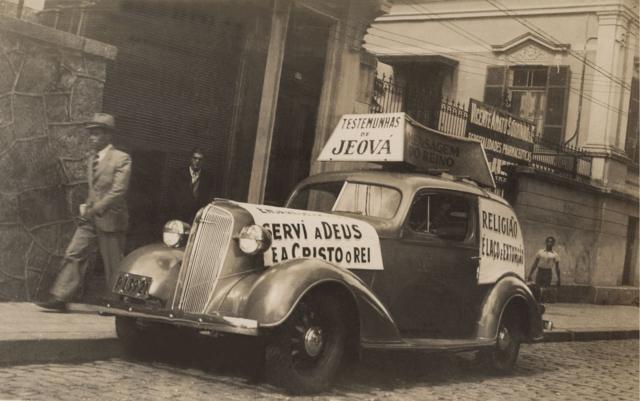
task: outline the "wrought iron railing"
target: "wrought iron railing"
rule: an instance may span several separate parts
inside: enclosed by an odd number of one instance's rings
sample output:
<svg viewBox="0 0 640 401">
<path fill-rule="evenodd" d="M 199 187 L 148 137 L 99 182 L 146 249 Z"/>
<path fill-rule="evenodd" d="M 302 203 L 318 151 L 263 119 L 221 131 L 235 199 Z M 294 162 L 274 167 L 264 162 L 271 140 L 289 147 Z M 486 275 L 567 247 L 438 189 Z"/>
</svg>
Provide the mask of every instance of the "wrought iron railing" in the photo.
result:
<svg viewBox="0 0 640 401">
<path fill-rule="evenodd" d="M 592 156 L 571 145 L 556 144 L 547 142 L 542 137 L 536 137 L 535 142 L 531 165 L 537 170 L 546 172 L 568 178 L 584 181 L 589 181 L 591 176 L 592 164 Z"/>
<path fill-rule="evenodd" d="M 414 105 L 429 104 L 427 97 L 431 96 L 431 105 L 434 94 L 419 88 L 412 88 L 397 82 L 391 77 L 383 75 L 376 78 L 370 109 L 370 113 L 405 112 L 421 124 L 448 134 L 458 136 L 465 136 L 468 117 L 468 109 L 467 105 L 449 98 L 445 98 L 427 110 L 421 110 Z M 573 146 L 561 144 L 548 143 L 542 136 L 537 136 L 534 140 L 534 149 L 530 165 L 537 170 L 563 177 L 588 182 L 591 176 L 592 162 L 592 156 Z M 507 175 L 504 168 L 515 163 L 500 159 L 499 155 L 489 153 L 491 160 L 491 168 L 500 192 L 506 183 Z"/>
</svg>

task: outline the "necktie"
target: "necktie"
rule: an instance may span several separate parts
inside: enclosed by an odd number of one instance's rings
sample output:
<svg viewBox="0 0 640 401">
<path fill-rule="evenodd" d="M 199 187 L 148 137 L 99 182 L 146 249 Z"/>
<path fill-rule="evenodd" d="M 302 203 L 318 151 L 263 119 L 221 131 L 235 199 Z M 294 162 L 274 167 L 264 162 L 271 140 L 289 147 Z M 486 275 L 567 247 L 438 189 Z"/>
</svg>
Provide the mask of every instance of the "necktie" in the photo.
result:
<svg viewBox="0 0 640 401">
<path fill-rule="evenodd" d="M 192 191 L 194 198 L 196 198 L 198 197 L 199 181 L 199 176 L 195 178 L 195 179 L 192 183 Z"/>
<path fill-rule="evenodd" d="M 92 183 L 95 183 L 97 171 L 99 163 L 99 155 L 96 153 L 93 158 L 92 165 Z"/>
</svg>

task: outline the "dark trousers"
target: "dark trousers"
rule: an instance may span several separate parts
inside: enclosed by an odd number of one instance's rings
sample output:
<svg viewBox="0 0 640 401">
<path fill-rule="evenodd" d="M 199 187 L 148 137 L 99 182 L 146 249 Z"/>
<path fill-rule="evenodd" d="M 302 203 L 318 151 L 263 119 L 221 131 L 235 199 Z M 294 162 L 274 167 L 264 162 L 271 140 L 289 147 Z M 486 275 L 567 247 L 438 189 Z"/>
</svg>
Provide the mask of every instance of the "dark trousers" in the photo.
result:
<svg viewBox="0 0 640 401">
<path fill-rule="evenodd" d="M 552 270 L 550 269 L 544 269 L 538 268 L 535 281 L 537 285 L 541 288 L 545 288 L 551 286 L 552 276 Z"/>
</svg>

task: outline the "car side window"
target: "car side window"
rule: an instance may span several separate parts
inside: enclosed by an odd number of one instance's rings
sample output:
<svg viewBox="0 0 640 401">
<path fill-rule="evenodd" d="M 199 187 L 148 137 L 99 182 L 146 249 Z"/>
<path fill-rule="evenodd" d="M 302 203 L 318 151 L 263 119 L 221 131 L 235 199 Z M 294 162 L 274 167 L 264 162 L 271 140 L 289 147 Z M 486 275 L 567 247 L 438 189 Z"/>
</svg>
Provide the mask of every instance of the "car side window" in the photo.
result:
<svg viewBox="0 0 640 401">
<path fill-rule="evenodd" d="M 469 200 L 465 197 L 453 194 L 443 193 L 432 193 L 430 194 L 418 194 L 414 200 L 409 214 L 408 225 L 415 232 L 431 234 L 443 239 L 457 241 L 464 241 L 467 235 L 470 219 L 470 207 Z"/>
</svg>

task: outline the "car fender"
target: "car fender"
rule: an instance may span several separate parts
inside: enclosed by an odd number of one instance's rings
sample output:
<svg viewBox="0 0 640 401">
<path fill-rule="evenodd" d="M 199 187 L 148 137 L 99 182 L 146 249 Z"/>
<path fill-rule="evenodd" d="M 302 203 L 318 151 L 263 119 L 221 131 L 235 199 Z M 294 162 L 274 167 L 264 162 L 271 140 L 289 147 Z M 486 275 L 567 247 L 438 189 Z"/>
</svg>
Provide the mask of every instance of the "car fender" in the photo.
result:
<svg viewBox="0 0 640 401">
<path fill-rule="evenodd" d="M 528 318 L 525 322 L 526 324 L 525 337 L 529 340 L 537 340 L 542 338 L 543 328 L 541 314 L 538 304 L 530 290 L 522 279 L 512 274 L 508 274 L 498 279 L 496 283 L 484 298 L 477 327 L 477 337 L 481 339 L 495 339 L 497 335 L 499 324 L 503 314 L 507 307 L 514 306 L 521 308 L 523 314 L 525 313 Z"/>
<path fill-rule="evenodd" d="M 149 295 L 153 296 L 166 302 L 172 298 L 179 272 L 184 256 L 184 248 L 170 248 L 163 244 L 150 244 L 137 249 L 126 256 L 120 264 L 119 269 L 120 272 L 132 273 L 152 278 L 152 283 L 149 289 Z"/>
<path fill-rule="evenodd" d="M 249 275 L 240 280 L 228 294 L 220 309 L 221 314 L 232 314 L 236 316 L 257 321 L 260 327 L 276 327 L 285 321 L 305 294 L 314 289 L 319 289 L 324 285 L 338 285 L 343 287 L 354 300 L 358 313 L 361 340 L 390 342 L 400 341 L 400 334 L 391 316 L 386 308 L 358 277 L 349 271 L 322 260 L 305 258 L 291 260 L 266 268 L 262 272 Z"/>
</svg>

